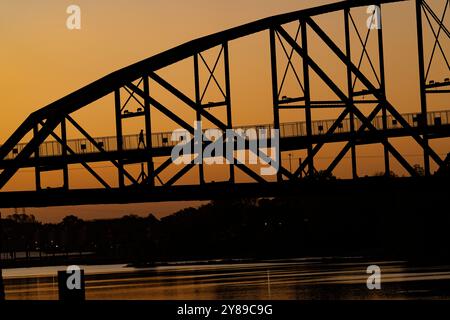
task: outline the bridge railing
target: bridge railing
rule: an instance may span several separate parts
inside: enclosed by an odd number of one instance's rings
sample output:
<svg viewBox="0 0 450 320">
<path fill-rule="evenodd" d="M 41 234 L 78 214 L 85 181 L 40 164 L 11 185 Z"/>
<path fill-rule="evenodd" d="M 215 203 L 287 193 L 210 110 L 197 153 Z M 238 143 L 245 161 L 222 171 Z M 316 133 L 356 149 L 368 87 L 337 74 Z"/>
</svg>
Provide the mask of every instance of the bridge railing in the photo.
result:
<svg viewBox="0 0 450 320">
<path fill-rule="evenodd" d="M 291 122 L 280 124 L 280 138 L 286 138 L 307 136 L 306 122 Z M 86 139 L 74 139 L 67 142 L 70 149 L 77 154 L 82 154 L 99 153 L 98 149 Z M 450 124 L 450 109 L 443 111 L 436 111 L 427 113 L 427 122 L 429 126 L 437 126 Z M 172 147 L 179 142 L 171 140 L 172 132 L 152 133 L 152 148 Z M 47 141 L 40 146 L 39 151 L 40 157 L 62 156 L 62 146 L 56 141 Z M 335 120 L 318 120 L 312 122 L 312 135 L 317 136 L 324 135 L 330 128 L 334 124 Z M 139 144 L 139 134 L 125 135 L 123 138 L 123 151 L 136 150 L 145 146 Z M 96 142 L 106 151 L 111 152 L 117 151 L 117 141 L 115 136 L 103 137 L 95 138 Z M 411 127 L 418 127 L 420 120 L 420 114 L 416 113 L 410 113 L 402 115 Z M 350 119 L 346 118 L 339 124 L 335 131 L 335 134 L 346 133 L 350 132 Z M 14 159 L 19 154 L 26 144 L 19 144 L 7 155 L 6 159 Z M 247 130 L 248 129 L 274 129 L 272 124 L 262 125 L 240 126 L 239 129 Z M 387 125 L 388 129 L 395 129 L 403 127 L 390 115 L 387 118 Z M 378 116 L 373 119 L 371 123 L 378 129 L 383 129 L 382 117 Z M 357 130 L 363 125 L 359 119 L 355 119 L 355 129 Z"/>
</svg>

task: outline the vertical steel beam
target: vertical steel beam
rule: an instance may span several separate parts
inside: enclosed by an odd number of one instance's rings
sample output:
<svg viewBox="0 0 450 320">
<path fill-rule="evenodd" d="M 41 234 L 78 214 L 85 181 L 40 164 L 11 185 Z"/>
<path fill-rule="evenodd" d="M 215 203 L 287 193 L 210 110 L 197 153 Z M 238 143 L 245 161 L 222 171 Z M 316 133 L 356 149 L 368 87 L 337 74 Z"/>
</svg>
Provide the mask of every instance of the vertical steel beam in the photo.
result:
<svg viewBox="0 0 450 320">
<path fill-rule="evenodd" d="M 423 127 L 424 131 L 423 140 L 426 148 L 423 148 L 424 164 L 425 175 L 428 176 L 430 175 L 430 158 L 428 150 L 427 121 L 427 104 L 425 76 L 424 55 L 423 35 L 422 14 L 422 0 L 416 0 L 416 12 L 417 34 L 418 54 L 419 76 L 419 81 L 421 109 L 421 115 L 419 120 L 418 118 L 418 125 Z"/>
<path fill-rule="evenodd" d="M 381 10 L 381 3 L 379 2 L 378 4 L 380 21 L 378 21 L 378 44 L 379 62 L 380 90 L 382 98 L 382 117 L 383 135 L 383 139 L 388 143 L 387 132 L 388 127 L 387 118 L 387 104 L 386 95 L 385 78 L 384 57 L 383 34 L 383 24 Z M 390 169 L 389 150 L 388 145 L 386 142 L 384 145 L 384 155 L 385 175 L 390 177 Z"/>
<path fill-rule="evenodd" d="M 347 75 L 348 97 L 349 104 L 348 102 L 347 108 L 349 108 L 350 125 L 351 141 L 351 156 L 352 176 L 354 180 L 358 177 L 357 170 L 357 159 L 355 137 L 355 128 L 353 107 L 353 84 L 352 73 L 349 65 L 347 65 Z M 351 53 L 350 24 L 349 19 L 350 12 L 350 8 L 346 8 L 344 11 L 345 33 L 346 51 L 347 58 L 351 61 L 352 60 Z"/>
<path fill-rule="evenodd" d="M 151 107 L 149 99 L 144 99 L 144 116 L 145 120 L 146 142 L 146 149 L 149 155 L 149 159 L 147 162 L 147 170 L 148 182 L 151 186 L 155 186 L 155 178 L 152 174 L 154 171 L 153 150 L 152 139 L 151 111 Z M 143 83 L 144 91 L 145 96 L 150 96 L 149 79 L 148 75 L 144 75 L 143 79 Z"/>
<path fill-rule="evenodd" d="M 66 118 L 64 117 L 61 121 L 61 139 L 63 143 L 62 144 L 62 158 L 64 163 L 63 164 L 63 188 L 66 190 L 70 189 L 69 188 L 69 176 L 67 158 L 67 153 L 68 155 L 67 148 L 67 133 L 66 122 Z"/>
<path fill-rule="evenodd" d="M 198 54 L 194 54 L 193 59 L 194 57 L 194 73 L 195 89 L 196 109 L 197 109 L 196 116 L 196 120 L 200 122 L 202 118 L 201 115 L 202 104 L 200 90 L 200 84 L 199 65 Z M 201 161 L 198 165 L 199 171 L 199 181 L 202 186 L 205 182 L 204 175 L 203 158 L 199 154 Z M 201 141 L 198 143 L 201 143 L 200 149 L 203 154 L 203 144 Z"/>
<path fill-rule="evenodd" d="M 40 160 L 40 156 L 39 145 L 38 145 L 35 150 L 35 157 L 34 162 L 35 160 L 35 185 L 36 191 L 40 191 L 42 189 L 41 184 L 40 166 L 39 164 Z M 33 129 L 33 133 L 36 138 L 37 135 L 39 130 L 38 125 L 39 124 L 36 124 Z"/>
<path fill-rule="evenodd" d="M 305 109 L 305 118 L 307 134 L 307 151 L 309 160 L 308 167 L 308 174 L 311 178 L 314 174 L 314 160 L 313 156 L 312 133 L 312 124 L 311 101 L 310 81 L 309 74 L 309 66 L 306 58 L 308 55 L 307 27 L 306 21 L 302 20 L 300 22 L 301 28 L 302 48 L 304 51 L 305 55 L 302 60 L 303 62 L 304 93 Z"/>
<path fill-rule="evenodd" d="M 228 42 L 223 43 L 224 53 L 224 62 L 225 84 L 226 103 L 227 113 L 227 129 L 232 129 L 233 127 L 232 119 L 231 96 L 231 87 L 230 74 L 229 57 L 229 53 Z M 234 184 L 235 180 L 235 168 L 233 162 L 228 165 L 230 166 L 230 177 L 229 181 Z M 235 159 L 228 159 L 230 162 Z"/>
<path fill-rule="evenodd" d="M 278 84 L 278 79 L 276 47 L 276 38 L 275 29 L 271 28 L 270 31 L 270 54 L 271 64 L 272 86 L 273 105 L 274 125 L 274 129 L 279 131 L 280 127 L 279 107 Z M 282 176 L 279 170 L 277 176 L 277 181 L 280 182 L 282 181 Z M 281 152 L 279 147 L 278 154 L 278 158 L 281 164 Z"/>
<path fill-rule="evenodd" d="M 118 162 L 119 166 L 118 171 L 118 176 L 119 188 L 123 188 L 125 186 L 125 182 L 123 172 L 123 142 L 122 119 L 121 104 L 120 93 L 120 89 L 115 89 L 115 109 L 116 131 L 116 136 L 117 150 L 119 155 Z"/>
</svg>

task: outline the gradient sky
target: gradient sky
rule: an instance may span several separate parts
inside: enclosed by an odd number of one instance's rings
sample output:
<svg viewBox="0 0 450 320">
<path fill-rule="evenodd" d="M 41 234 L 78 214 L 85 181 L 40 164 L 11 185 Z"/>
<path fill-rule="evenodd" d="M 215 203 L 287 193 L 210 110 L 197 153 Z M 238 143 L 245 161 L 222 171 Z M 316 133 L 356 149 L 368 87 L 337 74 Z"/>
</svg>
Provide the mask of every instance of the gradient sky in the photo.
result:
<svg viewBox="0 0 450 320">
<path fill-rule="evenodd" d="M 21 1 L 0 1 L 0 38 L 2 42 L 0 53 L 0 102 L 0 143 L 6 140 L 13 131 L 30 113 L 111 72 L 195 38 L 268 16 L 323 4 L 331 1 L 265 0 L 193 0 L 189 1 L 133 0 L 97 1 L 23 0 Z M 419 112 L 418 91 L 417 59 L 415 41 L 414 7 L 412 3 L 386 5 L 383 13 L 388 97 L 400 112 Z M 270 108 L 270 72 L 268 63 L 267 33 L 231 43 L 231 70 L 235 124 L 270 123 L 272 115 Z M 73 208 L 27 209 L 44 221 L 58 221 L 67 214 L 74 213 L 84 218 L 114 217 L 127 213 L 166 215 L 185 205 L 185 203 L 115 206 L 88 206 Z M 114 135 L 114 126 L 111 101 L 106 98 L 75 114 L 77 118 L 93 136 Z M 368 174 L 382 170 L 381 147 L 360 147 L 363 160 L 361 164 L 361 174 Z M 186 91 L 192 87 L 186 65 L 160 73 Z M 66 28 L 66 8 L 71 4 L 80 5 L 82 12 L 82 30 L 71 31 Z M 335 63 L 318 41 L 313 52 L 318 60 L 325 61 L 324 69 L 337 72 L 336 81 L 343 81 L 344 73 L 338 70 Z M 317 20 L 338 42 L 342 40 L 342 24 L 335 14 Z M 421 163 L 417 148 L 408 141 L 397 141 L 398 150 L 408 154 L 412 163 Z M 32 185 L 33 173 L 25 170 L 10 184 L 12 189 Z M 164 118 L 155 116 L 155 131 L 167 131 L 175 128 Z M 367 16 L 364 8 L 355 12 L 355 18 L 363 33 Z M 439 64 L 432 69 L 431 76 L 439 80 L 446 76 Z M 87 182 L 88 175 L 81 172 L 74 177 L 74 187 Z M 290 113 L 282 116 L 282 121 L 293 121 L 302 120 L 302 115 Z M 324 150 L 323 166 L 330 161 L 329 157 L 340 145 Z M 446 109 L 443 100 L 436 100 L 430 105 L 431 110 Z M 142 125 L 137 123 L 125 128 L 125 133 L 137 133 Z M 448 152 L 448 142 L 435 142 L 439 152 Z M 334 118 L 336 114 L 330 112 L 315 114 L 316 119 Z M 336 170 L 344 176 L 348 173 L 348 160 Z M 51 176 L 47 178 L 49 185 L 59 183 L 57 177 Z M 397 164 L 393 161 L 393 169 L 402 173 Z M 2 210 L 6 215 L 12 210 Z M 105 168 L 104 172 L 107 176 L 109 168 Z M 443 45 L 448 50 L 448 43 Z M 297 157 L 304 156 L 298 152 Z M 294 90 L 291 85 L 288 90 Z"/>
</svg>

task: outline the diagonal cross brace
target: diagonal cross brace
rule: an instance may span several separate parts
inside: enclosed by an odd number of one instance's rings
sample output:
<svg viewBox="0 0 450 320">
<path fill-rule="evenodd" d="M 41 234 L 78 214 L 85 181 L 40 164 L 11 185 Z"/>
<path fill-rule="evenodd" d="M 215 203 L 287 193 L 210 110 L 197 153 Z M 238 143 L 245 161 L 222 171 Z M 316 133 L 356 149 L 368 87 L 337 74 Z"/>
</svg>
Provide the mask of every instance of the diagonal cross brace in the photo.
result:
<svg viewBox="0 0 450 320">
<path fill-rule="evenodd" d="M 133 84 L 131 83 L 126 86 L 135 92 L 142 98 L 152 105 L 161 112 L 182 127 L 187 130 L 192 134 L 194 134 L 194 128 L 178 116 L 153 98 L 145 94 L 145 92 Z"/>
<path fill-rule="evenodd" d="M 381 100 L 386 100 L 383 96 L 363 74 L 337 46 L 315 22 L 310 18 L 306 18 L 307 22 L 316 33 L 329 47 L 351 70 L 368 89 L 372 92 L 374 96 Z M 401 115 L 390 103 L 386 101 L 386 108 L 392 115 L 403 127 L 409 131 L 411 135 L 424 150 L 426 150 L 433 159 L 438 165 L 441 165 L 443 161 L 442 160 L 433 149 L 429 147 L 425 141 L 419 135 L 414 132 L 409 124 Z M 290 38 L 290 36 L 280 27 L 284 34 Z M 296 43 L 297 47 L 301 49 Z M 338 86 L 333 86 L 336 88 Z"/>
<path fill-rule="evenodd" d="M 192 108 L 192 109 L 197 110 L 197 106 L 195 102 L 178 90 L 165 80 L 155 73 L 153 72 L 148 76 L 158 83 L 167 90 L 173 94 L 179 99 Z M 213 116 L 208 112 L 200 108 L 200 114 L 212 123 L 216 125 L 220 130 L 225 131 L 227 128 L 226 124 L 225 124 L 218 119 Z M 249 169 L 250 171 L 243 169 L 243 164 L 238 167 L 248 175 L 258 181 L 262 182 L 266 182 L 265 180 L 258 176 L 252 171 Z M 156 176 L 164 170 L 171 163 L 169 158 L 164 164 L 160 166 L 161 170 L 157 170 L 158 172 L 153 176 Z M 285 168 L 281 168 L 282 172 L 287 176 L 292 176 L 289 175 L 287 170 L 282 170 Z M 138 91 L 137 94 L 141 95 Z"/>
<path fill-rule="evenodd" d="M 325 143 L 323 140 L 322 142 L 318 143 L 313 149 L 311 155 L 306 158 L 295 172 L 294 175 L 298 177 L 302 171 L 303 171 L 314 156 L 315 156 Z M 330 137 L 338 127 L 338 126 L 345 118 L 349 113 L 349 108 L 346 108 L 341 114 L 338 118 L 328 130 L 325 134 L 325 137 Z"/>
<path fill-rule="evenodd" d="M 369 122 L 368 124 L 366 118 L 347 97 L 328 76 L 309 56 L 305 54 L 304 50 L 294 41 L 284 29 L 281 26 L 276 29 L 286 40 L 302 57 L 306 62 L 322 79 L 334 92 L 337 96 L 349 106 L 348 110 L 351 108 L 355 115 L 364 123 L 366 123 L 369 129 L 377 131 L 377 129 Z M 381 142 L 388 147 L 388 149 L 392 150 L 395 148 L 387 141 Z M 394 152 L 393 154 L 396 158 L 400 153 Z M 398 158 L 399 162 L 404 163 L 404 159 Z M 301 168 L 299 168 L 296 173 L 297 175 L 301 172 Z M 332 125 L 337 127 L 338 122 L 337 121 Z M 359 72 L 356 67 L 352 64 L 355 69 Z M 346 112 L 344 110 L 343 114 Z M 334 127 L 333 131 L 336 129 Z M 349 112 L 349 110 L 346 111 Z"/>
<path fill-rule="evenodd" d="M 99 175 L 85 162 L 80 159 L 80 164 L 92 175 L 107 189 L 111 189 L 111 188 L 107 182 Z M 64 142 L 60 137 L 53 132 L 49 134 L 58 142 L 65 147 L 68 152 L 75 156 L 79 155 L 72 149 L 67 145 Z"/>
<path fill-rule="evenodd" d="M 417 176 L 417 172 L 414 169 L 401 155 L 387 140 L 381 141 L 388 149 L 391 153 L 408 172 L 413 176 Z M 359 113 L 358 118 L 365 118 L 361 127 L 357 130 L 356 135 L 362 132 L 367 128 L 373 130 L 377 129 L 370 123 L 375 117 L 377 113 L 381 110 L 382 105 L 380 103 L 370 114 L 367 118 L 360 114 Z M 351 147 L 352 142 L 348 142 L 326 170 L 327 173 L 331 173 Z M 359 112 L 359 110 L 356 111 Z"/>
<path fill-rule="evenodd" d="M 76 122 L 73 118 L 68 115 L 66 117 L 69 122 L 82 134 L 102 153 L 107 154 L 103 147 L 100 146 L 95 139 Z M 136 185 L 140 184 L 121 166 L 120 166 L 118 162 L 112 158 L 107 159 L 126 176 L 130 181 Z"/>
<path fill-rule="evenodd" d="M 148 76 L 151 78 L 183 102 L 194 110 L 200 112 L 201 116 L 205 117 L 208 120 L 215 125 L 220 128 L 226 128 L 226 125 L 218 119 L 202 108 L 197 106 L 197 104 L 184 94 L 158 75 L 153 72 Z"/>
<path fill-rule="evenodd" d="M 53 115 L 53 117 L 48 118 L 48 120 L 44 123 L 42 128 L 38 131 L 37 135 L 32 138 L 22 150 L 9 167 L 4 170 L 0 175 L 0 189 L 2 189 L 5 185 L 11 178 L 20 168 L 22 163 L 30 157 L 32 153 L 36 152 L 36 149 L 48 136 L 57 126 L 61 120 L 57 117 Z"/>
</svg>

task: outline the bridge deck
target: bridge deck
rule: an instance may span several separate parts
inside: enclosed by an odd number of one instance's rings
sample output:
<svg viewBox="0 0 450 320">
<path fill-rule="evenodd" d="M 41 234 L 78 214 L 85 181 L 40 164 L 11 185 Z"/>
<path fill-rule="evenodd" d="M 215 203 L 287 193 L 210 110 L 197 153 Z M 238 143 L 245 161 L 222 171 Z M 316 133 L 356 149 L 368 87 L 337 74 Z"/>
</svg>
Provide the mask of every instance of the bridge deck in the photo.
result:
<svg viewBox="0 0 450 320">
<path fill-rule="evenodd" d="M 92 162 L 105 161 L 119 157 L 116 136 L 94 138 L 95 140 L 106 152 L 101 152 L 87 139 L 78 139 L 68 140 L 68 145 L 77 155 L 67 155 L 64 161 L 62 161 L 62 146 L 56 141 L 47 141 L 40 146 L 39 155 L 39 164 L 43 166 L 52 166 L 67 162 L 67 163 Z M 306 122 L 292 122 L 280 124 L 280 147 L 282 151 L 305 149 L 310 141 L 306 134 Z M 312 122 L 312 129 L 313 135 L 311 139 L 312 143 L 327 142 L 340 142 L 349 141 L 350 135 L 350 121 L 348 118 L 343 120 L 331 136 L 326 136 L 326 133 L 336 120 L 321 120 Z M 427 116 L 429 138 L 450 137 L 450 110 L 429 112 Z M 123 152 L 128 163 L 136 163 L 148 160 L 148 151 L 139 148 L 139 134 L 134 135 L 127 135 L 123 137 Z M 152 133 L 152 153 L 153 157 L 169 156 L 172 149 L 178 142 L 171 140 L 172 132 Z M 388 126 L 387 135 L 391 138 L 411 135 L 411 131 L 405 129 L 390 116 L 388 116 Z M 356 136 L 358 144 L 369 144 L 379 142 L 384 136 L 381 131 L 376 132 L 367 130 Z M 415 133 L 423 134 L 418 125 L 418 113 L 410 113 L 403 116 Z M 0 169 L 5 168 L 20 152 L 26 144 L 20 144 L 0 162 Z M 238 129 L 273 129 L 271 124 L 240 127 Z M 382 116 L 373 118 L 372 124 L 378 129 L 382 130 Z M 32 158 L 25 162 L 23 167 L 33 167 L 36 161 Z M 359 120 L 355 118 L 355 130 L 359 129 L 362 124 Z"/>
<path fill-rule="evenodd" d="M 76 190 L 52 189 L 36 191 L 0 192 L 0 208 L 16 208 L 18 203 L 23 207 L 39 207 L 77 205 L 115 204 L 173 201 L 207 201 L 215 199 L 222 200 L 238 198 L 289 196 L 297 197 L 316 195 L 341 194 L 345 197 L 352 195 L 357 196 L 363 192 L 374 194 L 381 191 L 387 194 L 393 194 L 401 192 L 407 194 L 411 191 L 427 192 L 435 196 L 448 194 L 450 187 L 447 177 L 429 177 L 403 178 L 387 179 L 383 177 L 360 178 L 353 180 L 313 180 L 305 179 L 295 182 L 240 183 L 210 183 L 203 185 L 190 185 L 149 187 L 141 185 L 128 187 L 123 189 L 84 189 Z"/>
</svg>

